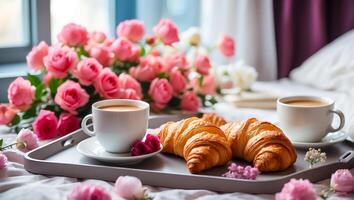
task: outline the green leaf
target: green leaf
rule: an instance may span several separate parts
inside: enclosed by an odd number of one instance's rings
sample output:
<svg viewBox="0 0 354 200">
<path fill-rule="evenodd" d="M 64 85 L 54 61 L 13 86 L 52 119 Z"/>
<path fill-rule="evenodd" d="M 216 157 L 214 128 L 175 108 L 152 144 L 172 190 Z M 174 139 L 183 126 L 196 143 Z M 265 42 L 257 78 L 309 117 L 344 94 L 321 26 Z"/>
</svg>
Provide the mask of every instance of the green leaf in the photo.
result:
<svg viewBox="0 0 354 200">
<path fill-rule="evenodd" d="M 4 139 L 0 138 L 0 149 L 3 145 L 3 140 Z"/>
<path fill-rule="evenodd" d="M 175 107 L 176 108 L 180 105 L 181 99 L 177 98 L 178 97 L 173 97 L 168 104 L 169 104 L 170 107 Z"/>
<path fill-rule="evenodd" d="M 57 89 L 61 83 L 60 79 L 51 79 L 49 83 L 49 87 L 51 92 L 51 96 L 54 97 L 57 91 Z"/>
<path fill-rule="evenodd" d="M 36 86 L 40 85 L 38 84 L 42 84 L 42 83 L 39 77 L 34 75 L 28 74 L 27 77 L 28 80 L 30 81 L 31 85 Z"/>
<path fill-rule="evenodd" d="M 157 77 L 160 78 L 164 78 L 168 79 L 169 76 L 168 75 L 166 72 L 161 72 L 157 74 Z"/>
<path fill-rule="evenodd" d="M 24 119 L 28 119 L 34 117 L 36 114 L 36 106 L 33 106 L 25 112 L 24 113 L 22 117 Z"/>
<path fill-rule="evenodd" d="M 44 89 L 44 85 L 42 84 L 40 84 L 36 86 L 36 90 L 35 94 L 36 100 L 40 100 L 42 98 Z"/>
<path fill-rule="evenodd" d="M 145 48 L 143 47 L 141 47 L 140 52 L 140 56 L 143 57 L 146 53 Z"/>
<path fill-rule="evenodd" d="M 199 86 L 202 87 L 203 85 L 204 80 L 204 76 L 201 76 L 199 79 Z"/>
<path fill-rule="evenodd" d="M 20 118 L 18 114 L 17 113 L 11 123 L 12 126 L 16 125 L 20 122 Z"/>
</svg>

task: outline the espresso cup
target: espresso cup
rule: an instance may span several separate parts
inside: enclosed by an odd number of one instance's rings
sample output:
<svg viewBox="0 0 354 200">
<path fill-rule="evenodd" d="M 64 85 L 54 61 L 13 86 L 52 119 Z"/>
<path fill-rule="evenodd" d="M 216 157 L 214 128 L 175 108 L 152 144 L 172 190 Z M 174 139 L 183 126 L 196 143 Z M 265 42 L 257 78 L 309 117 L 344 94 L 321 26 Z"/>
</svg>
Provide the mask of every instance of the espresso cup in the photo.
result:
<svg viewBox="0 0 354 200">
<path fill-rule="evenodd" d="M 277 100 L 277 113 L 280 126 L 283 130 L 290 140 L 298 142 L 319 142 L 323 138 L 330 132 L 334 132 L 338 131 L 343 128 L 345 123 L 345 119 L 343 114 L 340 110 L 334 109 L 334 101 L 328 98 L 311 96 L 293 96 L 291 97 L 287 97 L 281 98 Z M 332 125 L 333 119 L 333 114 L 337 114 L 340 120 L 339 126 L 335 129 Z"/>
<path fill-rule="evenodd" d="M 107 152 L 120 153 L 129 152 L 134 142 L 143 138 L 148 127 L 149 108 L 149 104 L 143 101 L 135 100 L 116 99 L 114 100 L 107 100 L 99 101 L 93 104 L 92 105 L 92 113 L 84 117 L 81 124 L 83 131 L 90 136 L 96 136 L 98 141 Z M 93 124 L 93 131 L 89 130 L 87 126 L 87 121 L 92 118 Z"/>
</svg>

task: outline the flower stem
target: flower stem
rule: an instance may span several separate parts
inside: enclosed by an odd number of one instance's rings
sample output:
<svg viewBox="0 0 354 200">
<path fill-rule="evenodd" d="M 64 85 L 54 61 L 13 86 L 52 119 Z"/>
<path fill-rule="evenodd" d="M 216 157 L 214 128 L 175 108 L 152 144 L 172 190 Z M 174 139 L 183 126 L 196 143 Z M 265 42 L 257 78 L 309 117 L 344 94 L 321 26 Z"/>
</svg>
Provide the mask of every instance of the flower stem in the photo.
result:
<svg viewBox="0 0 354 200">
<path fill-rule="evenodd" d="M 9 148 L 13 148 L 11 147 L 17 144 L 17 142 L 15 142 L 15 143 L 4 146 L 0 148 L 0 151 L 2 151 Z"/>
</svg>

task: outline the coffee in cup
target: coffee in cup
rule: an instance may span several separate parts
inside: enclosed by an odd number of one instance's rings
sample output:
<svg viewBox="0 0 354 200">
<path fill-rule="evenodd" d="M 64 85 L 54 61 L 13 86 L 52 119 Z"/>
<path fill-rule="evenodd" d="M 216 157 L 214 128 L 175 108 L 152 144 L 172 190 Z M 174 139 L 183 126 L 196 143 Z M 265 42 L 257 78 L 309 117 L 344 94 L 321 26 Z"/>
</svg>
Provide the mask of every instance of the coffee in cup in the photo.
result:
<svg viewBox="0 0 354 200">
<path fill-rule="evenodd" d="M 116 99 L 114 100 L 105 100 L 96 102 L 92 106 L 92 114 L 87 115 L 82 121 L 81 125 L 84 132 L 91 136 L 96 136 L 98 141 L 107 152 L 120 153 L 129 152 L 134 142 L 142 139 L 145 135 L 148 126 L 149 108 L 149 104 L 143 101 L 136 100 Z M 92 118 L 93 124 L 93 131 L 89 130 L 87 126 L 87 121 Z"/>
<path fill-rule="evenodd" d="M 334 101 L 328 98 L 311 96 L 292 96 L 278 99 L 277 104 L 277 112 L 278 118 L 280 125 L 284 132 L 292 141 L 301 142 L 318 142 L 330 132 L 334 132 L 338 131 L 343 128 L 345 121 L 344 115 L 340 110 L 334 109 Z M 335 129 L 332 125 L 333 118 L 333 114 L 339 115 L 340 122 L 339 126 Z"/>
</svg>

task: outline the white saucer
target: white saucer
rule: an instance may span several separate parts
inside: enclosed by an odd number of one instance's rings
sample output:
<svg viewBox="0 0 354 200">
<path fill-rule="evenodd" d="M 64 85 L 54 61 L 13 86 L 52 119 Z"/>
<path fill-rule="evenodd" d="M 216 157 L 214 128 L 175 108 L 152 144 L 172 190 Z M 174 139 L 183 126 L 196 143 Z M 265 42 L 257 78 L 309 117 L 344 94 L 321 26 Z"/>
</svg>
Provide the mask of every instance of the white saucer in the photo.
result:
<svg viewBox="0 0 354 200">
<path fill-rule="evenodd" d="M 79 152 L 85 156 L 104 162 L 108 163 L 112 163 L 122 165 L 129 165 L 138 163 L 145 159 L 153 156 L 157 154 L 162 151 L 162 144 L 160 144 L 160 150 L 157 151 L 152 153 L 138 156 L 132 156 L 130 152 L 124 153 L 112 153 L 106 152 L 102 146 L 99 143 L 96 138 L 97 137 L 91 137 L 89 138 L 84 140 L 80 142 L 77 146 L 77 148 L 78 152 Z"/>
<path fill-rule="evenodd" d="M 338 143 L 342 142 L 348 138 L 348 134 L 346 132 L 342 131 L 337 131 L 339 132 L 329 133 L 328 133 L 326 137 L 325 137 L 319 142 L 309 143 L 292 141 L 293 145 L 296 147 L 301 148 L 319 148 L 329 146 Z"/>
</svg>

